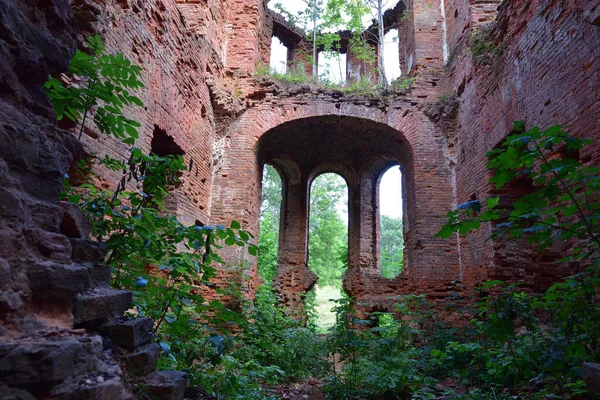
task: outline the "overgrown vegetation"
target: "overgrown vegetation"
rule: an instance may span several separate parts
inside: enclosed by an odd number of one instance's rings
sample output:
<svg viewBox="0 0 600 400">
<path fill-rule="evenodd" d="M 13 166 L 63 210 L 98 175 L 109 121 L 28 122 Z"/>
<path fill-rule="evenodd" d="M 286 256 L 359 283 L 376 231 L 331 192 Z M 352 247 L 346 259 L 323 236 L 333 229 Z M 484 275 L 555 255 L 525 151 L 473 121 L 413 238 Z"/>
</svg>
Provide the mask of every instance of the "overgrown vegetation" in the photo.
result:
<svg viewBox="0 0 600 400">
<path fill-rule="evenodd" d="M 485 24 L 472 28 L 469 48 L 476 64 L 491 64 L 499 52 L 499 49 L 495 43 L 492 36 L 494 28 L 494 23 L 493 22 Z"/>
<path fill-rule="evenodd" d="M 217 253 L 222 246 L 241 246 L 256 254 L 251 235 L 233 220 L 230 226 L 185 226 L 167 212 L 164 199 L 185 177 L 185 166 L 180 156 L 159 157 L 132 147 L 127 160 L 93 156 L 79 164 L 79 185 L 65 181 L 64 197 L 80 205 L 93 222 L 95 239 L 106 243 L 108 250 L 106 262 L 114 268 L 113 285 L 134 291 L 135 315 L 154 317 L 156 338 L 163 349 L 160 366 L 188 371 L 191 384 L 216 399 L 276 399 L 269 386 L 311 379 L 332 399 L 500 399 L 591 398 L 580 377 L 583 361 L 600 362 L 600 310 L 597 306 L 599 284 L 600 169 L 579 163 L 577 155 L 591 142 L 568 135 L 559 127 L 527 129 L 519 122 L 501 146 L 487 155 L 493 176 L 490 182 L 500 189 L 523 178 L 531 183 L 531 191 L 507 206 L 497 197 L 466 202 L 447 214 L 448 222 L 437 235 L 444 237 L 468 233 L 484 224 L 492 224 L 492 241 L 526 238 L 540 253 L 553 246 L 562 246 L 565 256 L 556 263 L 569 263 L 574 273 L 541 294 L 525 292 L 518 283 L 491 281 L 483 284 L 474 302 L 459 291 L 444 304 L 430 302 L 423 296 L 400 296 L 388 313 L 373 313 L 367 321 L 359 318 L 363 306 L 346 297 L 338 300 L 336 325 L 322 341 L 313 329 L 287 317 L 278 307 L 268 284 L 260 288 L 253 303 L 242 297 L 241 289 L 244 265 L 228 266 L 239 270 L 240 281 L 217 291 L 221 299 L 207 302 L 202 295 L 212 286 L 210 280 L 221 260 Z M 97 128 L 130 146 L 136 140 L 138 123 L 122 116 L 123 107 L 141 103 L 128 89 L 141 89 L 140 71 L 121 55 L 106 56 L 99 37 L 88 39 L 89 53 L 77 52 L 70 71 L 86 78 L 77 88 L 51 78 L 46 87 L 58 113 L 78 122 L 92 114 Z M 269 283 L 277 268 L 276 242 L 279 217 L 276 205 L 280 200 L 277 184 L 263 186 L 263 217 L 259 259 L 261 276 Z M 323 253 L 319 263 L 326 263 L 325 252 L 340 262 L 344 223 L 315 229 L 311 253 Z M 333 204 L 340 191 L 335 182 L 326 182 L 312 207 L 324 210 L 321 223 L 338 217 Z M 123 175 L 114 190 L 100 190 L 89 183 L 97 165 Z M 472 317 L 470 324 L 445 325 L 440 312 Z M 390 233 L 402 230 L 395 223 L 382 219 L 382 227 L 390 222 Z M 274 181 L 276 171 L 265 172 Z M 338 280 L 337 269 L 328 276 Z M 233 311 L 232 300 L 240 305 Z M 389 250 L 391 258 L 398 250 Z"/>
</svg>

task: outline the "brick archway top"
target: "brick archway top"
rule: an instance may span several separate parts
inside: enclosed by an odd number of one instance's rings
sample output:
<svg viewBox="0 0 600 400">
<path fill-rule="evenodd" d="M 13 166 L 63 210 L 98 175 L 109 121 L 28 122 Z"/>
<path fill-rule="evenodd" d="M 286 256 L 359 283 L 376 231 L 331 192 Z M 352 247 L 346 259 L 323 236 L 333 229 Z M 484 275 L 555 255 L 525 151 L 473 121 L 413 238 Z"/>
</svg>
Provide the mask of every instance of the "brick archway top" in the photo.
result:
<svg viewBox="0 0 600 400">
<path fill-rule="evenodd" d="M 384 110 L 373 105 L 357 104 L 350 102 L 318 101 L 308 101 L 298 102 L 293 98 L 284 98 L 249 109 L 237 118 L 228 129 L 228 134 L 232 137 L 242 135 L 247 145 L 256 146 L 259 139 L 272 129 L 287 123 L 315 117 L 347 117 L 377 124 L 384 130 L 392 129 L 402 136 L 406 133 L 404 129 L 406 117 L 397 114 L 405 114 L 405 110 L 415 111 L 409 103 L 400 101 L 394 110 Z M 413 145 L 412 140 L 408 140 Z"/>
<path fill-rule="evenodd" d="M 322 172 L 334 172 L 339 174 L 350 184 L 358 179 L 362 171 L 375 169 L 383 164 L 391 165 L 397 163 L 408 169 L 412 166 L 412 148 L 402 133 L 386 124 L 363 118 L 335 115 L 324 115 L 289 121 L 270 129 L 260 136 L 256 148 L 259 164 L 262 165 L 273 160 L 284 159 L 294 160 L 294 164 L 298 166 L 302 175 L 311 179 Z"/>
</svg>

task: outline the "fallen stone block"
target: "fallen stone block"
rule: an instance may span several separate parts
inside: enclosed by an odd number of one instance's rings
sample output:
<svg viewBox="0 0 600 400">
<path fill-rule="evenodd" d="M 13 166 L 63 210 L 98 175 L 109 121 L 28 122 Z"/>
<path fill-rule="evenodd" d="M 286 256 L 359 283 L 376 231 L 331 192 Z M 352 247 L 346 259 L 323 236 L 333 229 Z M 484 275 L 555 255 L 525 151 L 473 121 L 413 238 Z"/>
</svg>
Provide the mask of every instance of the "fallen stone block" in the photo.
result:
<svg viewBox="0 0 600 400">
<path fill-rule="evenodd" d="M 148 375 L 156 370 L 156 368 L 161 350 L 160 345 L 153 343 L 141 347 L 133 353 L 121 356 L 124 366 L 135 376 L 140 377 Z"/>
<path fill-rule="evenodd" d="M 595 393 L 600 393 L 600 363 L 584 363 L 582 367 L 582 376 L 588 390 Z"/>
<path fill-rule="evenodd" d="M 149 397 L 164 400 L 179 400 L 183 398 L 187 385 L 187 374 L 179 371 L 157 371 L 145 378 L 145 385 L 141 387 Z"/>
</svg>

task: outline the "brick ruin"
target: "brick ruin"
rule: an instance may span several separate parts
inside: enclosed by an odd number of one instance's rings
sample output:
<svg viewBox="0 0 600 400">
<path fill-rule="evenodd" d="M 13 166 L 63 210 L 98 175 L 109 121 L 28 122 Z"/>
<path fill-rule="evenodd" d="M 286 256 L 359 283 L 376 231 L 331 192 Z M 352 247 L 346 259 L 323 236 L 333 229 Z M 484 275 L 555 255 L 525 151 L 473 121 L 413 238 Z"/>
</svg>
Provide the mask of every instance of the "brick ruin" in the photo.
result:
<svg viewBox="0 0 600 400">
<path fill-rule="evenodd" d="M 127 115 L 143 124 L 137 145 L 144 150 L 182 155 L 191 169 L 182 176 L 183 183 L 170 197 L 169 208 L 183 223 L 227 224 L 235 218 L 250 232 L 258 233 L 262 167 L 268 162 L 278 170 L 284 184 L 278 266 L 274 287 L 288 308 L 301 309 L 301 298 L 317 281 L 307 266 L 308 189 L 312 179 L 322 172 L 337 172 L 349 186 L 349 269 L 344 278 L 344 290 L 369 309 L 388 310 L 393 295 L 423 292 L 440 301 L 455 292 L 466 292 L 489 277 L 528 282 L 532 288 L 542 289 L 566 273 L 525 245 L 486 241 L 490 226 L 466 238 L 434 239 L 446 212 L 462 202 L 496 193 L 488 183 L 485 154 L 500 143 L 516 120 L 524 120 L 528 126 L 561 124 L 574 135 L 600 140 L 600 4 L 584 0 L 538 0 L 516 1 L 420 0 L 400 2 L 385 22 L 400 31 L 400 66 L 417 79 L 412 90 L 384 98 L 348 97 L 339 92 L 291 86 L 253 78 L 258 65 L 269 63 L 271 37 L 277 35 L 288 48 L 288 61 L 299 62 L 307 45 L 300 32 L 267 8 L 266 0 L 0 0 L 0 306 L 0 391 L 3 399 L 62 398 L 130 398 L 135 389 L 114 358 L 107 355 L 100 334 L 117 344 L 121 361 L 125 359 L 157 398 L 181 398 L 185 385 L 185 374 L 155 370 L 158 347 L 150 343 L 152 320 L 119 318 L 130 305 L 131 293 L 109 288 L 110 269 L 103 265 L 103 248 L 88 239 L 89 227 L 78 209 L 58 201 L 62 178 L 74 161 L 91 152 L 125 158 L 128 148 L 88 126 L 81 141 L 55 122 L 55 115 L 42 87 L 48 75 L 66 71 L 71 56 L 87 34 L 100 33 L 110 53 L 121 53 L 142 67 L 146 88 L 138 93 L 146 106 Z M 405 270 L 393 280 L 382 277 L 378 269 L 378 180 L 390 165 L 400 165 L 404 179 Z M 234 264 L 248 261 L 246 293 L 250 298 L 259 283 L 255 259 L 239 250 L 224 255 Z M 485 26 L 488 40 L 500 50 L 483 60 L 469 52 L 473 32 Z M 579 155 L 583 163 L 599 163 L 597 143 Z M 101 171 L 99 187 L 112 188 L 117 177 Z M 223 267 L 214 282 L 218 286 L 231 279 L 232 269 Z M 526 188 L 515 187 L 502 194 L 508 199 Z"/>
</svg>

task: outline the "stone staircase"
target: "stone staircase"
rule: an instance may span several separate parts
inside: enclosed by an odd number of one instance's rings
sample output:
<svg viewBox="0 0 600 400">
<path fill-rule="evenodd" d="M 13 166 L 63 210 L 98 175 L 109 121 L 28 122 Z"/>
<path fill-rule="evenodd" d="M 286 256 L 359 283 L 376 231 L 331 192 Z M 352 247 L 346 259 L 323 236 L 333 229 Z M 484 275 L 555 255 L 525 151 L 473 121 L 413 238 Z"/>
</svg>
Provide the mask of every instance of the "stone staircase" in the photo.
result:
<svg viewBox="0 0 600 400">
<path fill-rule="evenodd" d="M 70 307 L 72 311 L 72 329 L 57 329 L 39 330 L 27 335 L 4 339 L 0 344 L 0 399 L 5 400 L 54 399 L 67 400 L 159 399 L 178 400 L 182 398 L 187 386 L 187 374 L 176 371 L 156 371 L 158 359 L 161 350 L 159 345 L 151 342 L 153 338 L 153 320 L 146 318 L 132 318 L 122 316 L 131 306 L 132 295 L 129 291 L 112 289 L 109 285 L 111 274 L 110 267 L 101 263 L 106 253 L 102 245 L 84 238 L 89 236 L 91 228 L 79 210 L 66 205 L 62 231 L 69 234 L 71 247 L 71 262 L 43 261 L 33 263 L 27 267 L 27 275 L 31 285 L 33 303 L 42 307 Z"/>
</svg>

